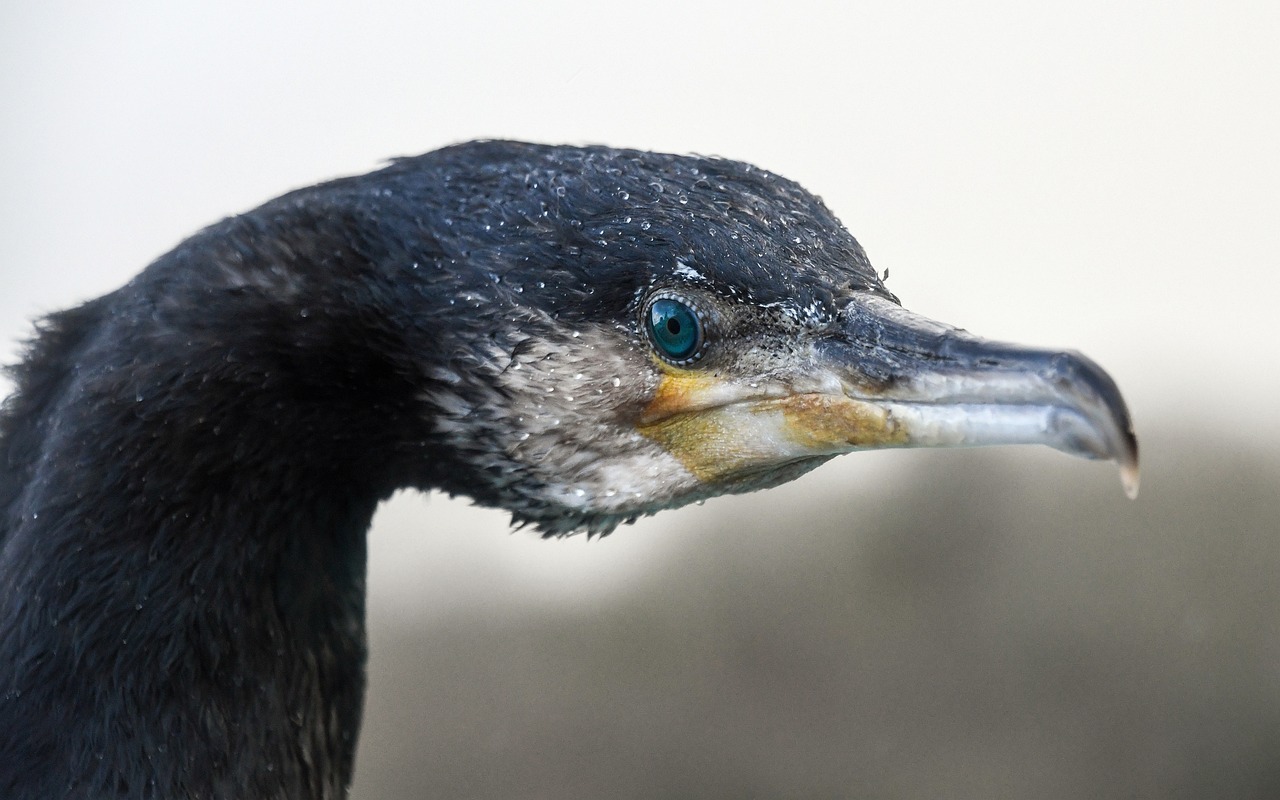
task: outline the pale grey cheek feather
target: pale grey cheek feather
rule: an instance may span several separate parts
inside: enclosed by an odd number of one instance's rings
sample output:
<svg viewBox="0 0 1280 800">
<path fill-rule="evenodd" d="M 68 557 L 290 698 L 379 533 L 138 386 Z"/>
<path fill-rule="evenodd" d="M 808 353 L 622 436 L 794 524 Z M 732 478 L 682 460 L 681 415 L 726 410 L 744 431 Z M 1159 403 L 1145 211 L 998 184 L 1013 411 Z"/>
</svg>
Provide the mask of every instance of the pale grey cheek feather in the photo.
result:
<svg viewBox="0 0 1280 800">
<path fill-rule="evenodd" d="M 510 350 L 496 344 L 491 352 L 477 354 L 475 372 L 466 374 L 442 369 L 431 375 L 440 385 L 423 399 L 436 408 L 436 429 L 455 453 L 496 478 L 497 488 L 518 519 L 531 519 L 550 532 L 582 528 L 603 533 L 627 519 L 686 502 L 683 498 L 698 491 L 700 484 L 676 458 L 618 418 L 617 408 L 636 405 L 637 399 L 650 396 L 658 379 L 644 346 L 619 342 L 621 332 L 601 326 L 521 345 L 514 361 Z"/>
</svg>

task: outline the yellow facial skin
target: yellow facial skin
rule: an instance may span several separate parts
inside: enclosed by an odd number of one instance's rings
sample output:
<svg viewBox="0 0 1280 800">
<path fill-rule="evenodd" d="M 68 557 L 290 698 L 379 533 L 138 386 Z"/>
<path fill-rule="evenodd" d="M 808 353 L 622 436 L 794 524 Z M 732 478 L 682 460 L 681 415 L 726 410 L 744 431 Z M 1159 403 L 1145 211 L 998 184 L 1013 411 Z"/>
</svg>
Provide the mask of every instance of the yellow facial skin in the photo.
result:
<svg viewBox="0 0 1280 800">
<path fill-rule="evenodd" d="M 694 476 L 707 485 L 721 483 L 742 474 L 810 457 L 837 454 L 859 449 L 900 446 L 907 443 L 907 432 L 897 425 L 887 411 L 871 403 L 839 395 L 812 392 L 792 393 L 780 383 L 745 385 L 705 374 L 660 364 L 663 374 L 658 388 L 642 416 L 637 429 L 676 457 Z"/>
</svg>

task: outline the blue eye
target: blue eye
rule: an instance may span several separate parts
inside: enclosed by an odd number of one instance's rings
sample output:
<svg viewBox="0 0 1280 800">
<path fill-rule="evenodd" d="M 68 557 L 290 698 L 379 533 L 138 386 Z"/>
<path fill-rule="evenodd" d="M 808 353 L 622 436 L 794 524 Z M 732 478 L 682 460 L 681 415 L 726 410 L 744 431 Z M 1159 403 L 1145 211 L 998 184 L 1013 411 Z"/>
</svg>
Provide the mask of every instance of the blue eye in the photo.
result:
<svg viewBox="0 0 1280 800">
<path fill-rule="evenodd" d="M 661 297 L 650 303 L 646 321 L 649 333 L 660 355 L 673 362 L 687 361 L 697 355 L 703 341 L 703 328 L 696 311 L 684 302 L 668 297 Z"/>
</svg>

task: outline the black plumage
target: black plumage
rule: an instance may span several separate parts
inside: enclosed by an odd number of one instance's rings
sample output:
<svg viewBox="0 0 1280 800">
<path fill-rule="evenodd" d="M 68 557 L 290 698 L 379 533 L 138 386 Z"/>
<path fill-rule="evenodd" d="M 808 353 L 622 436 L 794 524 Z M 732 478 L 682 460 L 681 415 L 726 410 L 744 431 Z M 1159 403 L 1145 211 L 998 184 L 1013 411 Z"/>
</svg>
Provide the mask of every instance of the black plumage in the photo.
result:
<svg viewBox="0 0 1280 800">
<path fill-rule="evenodd" d="M 297 191 L 195 234 L 119 290 L 41 322 L 0 421 L 0 794 L 7 798 L 340 797 L 350 781 L 363 692 L 365 533 L 376 505 L 399 487 L 437 488 L 503 508 L 550 533 L 608 530 L 636 516 L 711 495 L 778 483 L 854 447 L 921 444 L 887 422 L 879 438 L 728 458 L 740 423 L 722 417 L 690 429 L 708 404 L 686 397 L 746 376 L 801 385 L 790 366 L 824 359 L 842 330 L 870 331 L 855 345 L 876 367 L 849 381 L 889 398 L 909 383 L 908 355 L 961 337 L 950 328 L 895 344 L 893 325 L 866 311 L 897 306 L 858 245 L 818 199 L 790 181 L 735 161 L 614 150 L 481 141 L 395 162 L 381 171 Z M 673 366 L 655 355 L 644 312 L 656 290 L 672 293 L 701 314 L 708 344 L 697 365 Z M 1137 463 L 1127 419 L 1113 383 L 1081 358 L 1069 365 L 1122 432 L 1054 446 Z M 929 365 L 967 359 L 949 344 Z"/>
</svg>

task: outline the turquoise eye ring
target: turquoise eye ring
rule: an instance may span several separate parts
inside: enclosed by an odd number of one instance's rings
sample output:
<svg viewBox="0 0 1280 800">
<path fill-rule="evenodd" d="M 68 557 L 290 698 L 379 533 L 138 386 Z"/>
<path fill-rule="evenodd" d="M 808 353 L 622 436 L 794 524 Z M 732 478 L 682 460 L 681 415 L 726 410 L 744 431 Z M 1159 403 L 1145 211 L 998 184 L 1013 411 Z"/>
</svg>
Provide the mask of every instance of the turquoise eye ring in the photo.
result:
<svg viewBox="0 0 1280 800">
<path fill-rule="evenodd" d="M 681 366 L 693 363 L 701 357 L 706 343 L 706 315 L 702 313 L 697 304 L 678 294 L 663 292 L 652 297 L 647 303 L 643 319 L 644 328 L 657 354 L 667 362 Z"/>
</svg>

